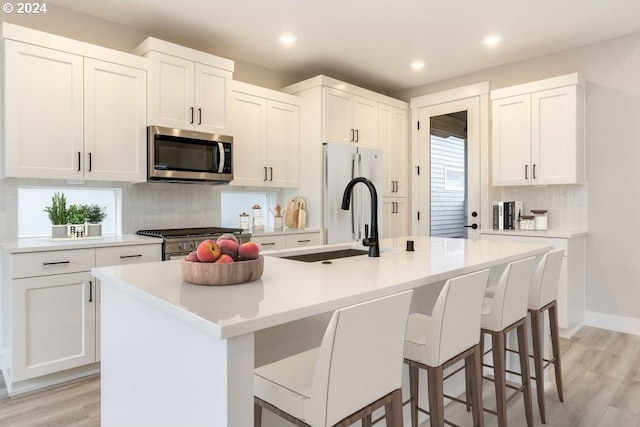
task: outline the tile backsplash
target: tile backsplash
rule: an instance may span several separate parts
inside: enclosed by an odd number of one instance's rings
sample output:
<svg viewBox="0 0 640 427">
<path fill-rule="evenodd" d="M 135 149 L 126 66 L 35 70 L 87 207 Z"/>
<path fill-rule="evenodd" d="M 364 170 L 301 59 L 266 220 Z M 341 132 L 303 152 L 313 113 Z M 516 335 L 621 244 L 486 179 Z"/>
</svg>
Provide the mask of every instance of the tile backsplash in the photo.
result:
<svg viewBox="0 0 640 427">
<path fill-rule="evenodd" d="M 588 185 L 583 185 L 557 185 L 542 187 L 502 187 L 501 192 L 501 200 L 507 201 L 520 200 L 524 202 L 524 210 L 527 214 L 533 209 L 546 209 L 548 217 L 548 228 L 559 230 L 588 230 Z"/>
</svg>

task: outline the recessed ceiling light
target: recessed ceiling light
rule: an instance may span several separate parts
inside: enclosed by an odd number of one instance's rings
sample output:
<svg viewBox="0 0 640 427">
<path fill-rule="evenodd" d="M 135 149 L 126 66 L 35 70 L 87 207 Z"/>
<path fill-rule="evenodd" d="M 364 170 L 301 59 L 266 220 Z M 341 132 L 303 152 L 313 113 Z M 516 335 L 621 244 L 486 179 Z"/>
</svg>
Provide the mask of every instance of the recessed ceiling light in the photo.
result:
<svg viewBox="0 0 640 427">
<path fill-rule="evenodd" d="M 284 34 L 282 34 L 279 38 L 280 42 L 284 45 L 290 45 L 294 44 L 297 39 L 295 35 L 288 33 Z"/>
<path fill-rule="evenodd" d="M 486 46 L 495 46 L 499 44 L 501 40 L 501 36 L 495 35 L 491 35 L 493 36 L 489 36 L 484 39 L 483 42 Z"/>
<path fill-rule="evenodd" d="M 425 65 L 425 62 L 417 60 L 415 61 L 413 61 L 410 65 L 412 69 L 417 71 L 422 69 Z"/>
</svg>

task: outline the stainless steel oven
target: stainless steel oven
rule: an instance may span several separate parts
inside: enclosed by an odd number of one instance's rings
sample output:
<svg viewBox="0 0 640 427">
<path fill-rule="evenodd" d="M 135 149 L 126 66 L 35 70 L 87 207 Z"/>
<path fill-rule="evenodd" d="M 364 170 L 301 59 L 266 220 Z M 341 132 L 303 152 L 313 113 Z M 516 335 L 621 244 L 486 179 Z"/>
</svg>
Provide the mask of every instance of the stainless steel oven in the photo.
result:
<svg viewBox="0 0 640 427">
<path fill-rule="evenodd" d="M 242 243 L 250 240 L 251 234 L 236 228 L 212 227 L 200 227 L 196 228 L 184 228 L 141 230 L 137 231 L 138 235 L 152 236 L 163 239 L 162 250 L 162 259 L 167 260 L 183 258 L 192 251 L 196 249 L 200 242 L 207 239 L 216 239 L 221 235 L 227 233 L 232 234 Z"/>
</svg>

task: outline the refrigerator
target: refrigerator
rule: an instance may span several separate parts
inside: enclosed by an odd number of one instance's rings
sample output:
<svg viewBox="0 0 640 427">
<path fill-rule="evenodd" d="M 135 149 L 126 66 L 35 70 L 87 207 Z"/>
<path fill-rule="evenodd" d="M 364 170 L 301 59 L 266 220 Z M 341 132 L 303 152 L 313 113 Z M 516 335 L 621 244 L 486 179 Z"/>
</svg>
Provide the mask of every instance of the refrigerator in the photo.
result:
<svg viewBox="0 0 640 427">
<path fill-rule="evenodd" d="M 378 234 L 382 236 L 382 200 L 383 196 L 382 189 L 383 170 L 382 151 L 375 149 L 357 147 L 349 144 L 331 143 L 323 143 L 323 224 L 325 235 L 325 242 L 330 244 L 343 242 L 360 241 L 365 237 L 365 224 L 371 227 L 371 196 L 368 187 L 360 182 L 353 187 L 350 208 L 347 212 L 341 209 L 343 194 L 348 183 L 355 177 L 364 177 L 369 179 L 373 182 L 377 192 Z"/>
</svg>

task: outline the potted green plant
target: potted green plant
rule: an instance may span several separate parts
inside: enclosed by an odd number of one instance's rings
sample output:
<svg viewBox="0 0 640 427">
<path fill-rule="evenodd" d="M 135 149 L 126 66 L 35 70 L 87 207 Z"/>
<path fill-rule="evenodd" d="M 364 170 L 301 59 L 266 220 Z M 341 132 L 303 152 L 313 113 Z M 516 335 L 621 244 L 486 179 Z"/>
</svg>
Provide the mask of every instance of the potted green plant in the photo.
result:
<svg viewBox="0 0 640 427">
<path fill-rule="evenodd" d="M 51 205 L 44 208 L 44 210 L 47 214 L 52 224 L 52 238 L 64 238 L 68 237 L 68 229 L 67 225 L 69 221 L 66 196 L 63 193 L 55 192 L 51 200 Z"/>
<path fill-rule="evenodd" d="M 69 236 L 73 238 L 82 238 L 86 236 L 85 225 L 86 220 L 86 216 L 85 205 L 78 205 L 74 204 L 70 205 L 67 211 L 69 226 Z"/>
<path fill-rule="evenodd" d="M 102 222 L 106 216 L 106 207 L 103 207 L 96 204 L 92 204 L 90 205 L 85 205 L 85 213 L 87 225 L 87 233 L 89 237 L 96 237 L 102 235 Z"/>
</svg>

